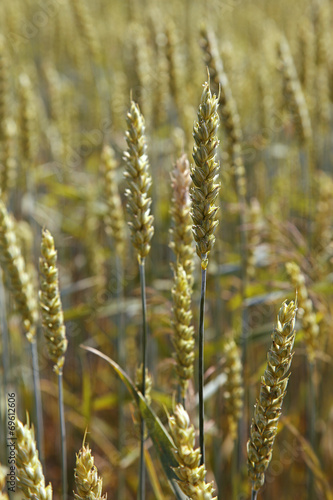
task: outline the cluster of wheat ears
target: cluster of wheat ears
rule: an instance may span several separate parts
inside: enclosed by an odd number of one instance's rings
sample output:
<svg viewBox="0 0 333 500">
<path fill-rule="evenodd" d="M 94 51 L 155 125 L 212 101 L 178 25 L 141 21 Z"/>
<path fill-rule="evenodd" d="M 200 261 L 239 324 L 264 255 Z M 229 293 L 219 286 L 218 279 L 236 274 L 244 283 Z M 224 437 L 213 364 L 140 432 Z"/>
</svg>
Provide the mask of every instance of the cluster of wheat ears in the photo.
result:
<svg viewBox="0 0 333 500">
<path fill-rule="evenodd" d="M 0 499 L 52 500 L 54 492 L 65 500 L 73 494 L 77 500 L 110 498 L 148 500 L 283 498 L 333 499 L 333 403 L 329 382 L 332 371 L 333 162 L 332 133 L 333 71 L 333 3 L 329 0 L 301 0 L 268 4 L 261 0 L 201 3 L 170 1 L 170 6 L 159 1 L 53 0 L 45 2 L 14 0 L 0 4 L 0 346 L 1 350 L 0 435 Z M 15 488 L 9 488 L 9 444 L 13 413 L 15 417 Z"/>
</svg>

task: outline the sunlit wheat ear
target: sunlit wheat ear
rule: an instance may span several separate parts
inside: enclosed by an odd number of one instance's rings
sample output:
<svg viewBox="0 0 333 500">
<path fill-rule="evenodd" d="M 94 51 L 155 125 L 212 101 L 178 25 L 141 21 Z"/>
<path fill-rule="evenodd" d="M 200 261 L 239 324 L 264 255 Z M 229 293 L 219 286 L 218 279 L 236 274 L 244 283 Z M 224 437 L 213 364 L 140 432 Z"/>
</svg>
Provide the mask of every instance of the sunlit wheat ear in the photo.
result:
<svg viewBox="0 0 333 500">
<path fill-rule="evenodd" d="M 236 439 L 238 422 L 242 414 L 243 406 L 244 384 L 242 373 L 242 366 L 240 353 L 235 341 L 231 338 L 223 345 L 223 353 L 226 359 L 225 367 L 224 371 L 227 377 L 224 387 L 224 392 L 225 408 L 228 420 L 229 431 L 233 439 Z"/>
<path fill-rule="evenodd" d="M 55 249 L 53 237 L 49 231 L 44 230 L 42 234 L 41 251 L 41 255 L 39 263 L 41 282 L 41 289 L 39 293 L 39 299 L 42 316 L 42 325 L 47 344 L 48 353 L 50 358 L 54 363 L 54 371 L 58 374 L 62 372 L 67 344 L 63 313 L 59 290 L 57 262 L 57 253 Z"/>
<path fill-rule="evenodd" d="M 151 200 L 149 193 L 152 183 L 152 179 L 149 170 L 149 165 L 145 134 L 145 122 L 137 104 L 132 101 L 130 109 L 127 115 L 127 121 L 128 129 L 126 132 L 126 139 L 128 148 L 124 155 L 125 160 L 127 164 L 127 168 L 125 175 L 128 185 L 125 193 L 127 198 L 127 208 L 130 218 L 129 225 L 131 232 L 131 240 L 136 251 L 139 263 L 147 256 L 150 250 L 150 242 L 154 232 L 153 221 L 153 217 L 150 212 Z"/>
<path fill-rule="evenodd" d="M 30 428 L 29 419 L 26 425 L 23 425 L 18 419 L 16 422 L 16 456 L 17 478 L 17 484 L 19 488 L 23 493 L 27 499 L 36 500 L 52 500 L 52 487 L 50 483 L 46 488 L 45 486 L 45 480 L 41 463 L 39 459 L 35 438 L 33 425 Z"/>
<path fill-rule="evenodd" d="M 4 204 L 0 200 L 0 263 L 5 275 L 6 280 L 5 284 L 9 287 L 13 295 L 17 308 L 22 316 L 27 337 L 30 342 L 34 342 L 36 330 L 35 326 L 38 318 L 37 302 L 35 299 L 35 292 L 31 279 L 26 270 L 25 264 L 15 233 L 14 223 L 11 217 L 8 213 Z"/>
<path fill-rule="evenodd" d="M 208 255 L 214 245 L 215 239 L 214 233 L 218 224 L 217 215 L 218 207 L 214 204 L 219 193 L 220 185 L 218 181 L 219 163 L 216 158 L 219 142 L 217 136 L 217 131 L 219 123 L 218 110 L 218 98 L 211 93 L 209 83 L 205 83 L 197 116 L 197 121 L 194 126 L 193 135 L 195 143 L 193 150 L 193 158 L 195 163 L 191 169 L 191 176 L 193 184 L 191 191 L 192 208 L 191 215 L 193 223 L 192 227 L 194 238 L 196 242 L 196 251 L 201 260 L 201 265 L 204 270 L 208 264 Z"/>
<path fill-rule="evenodd" d="M 0 464 L 0 500 L 8 500 L 9 498 L 7 494 L 4 490 L 6 485 L 7 477 L 6 476 L 9 471 L 4 467 Z"/>
<path fill-rule="evenodd" d="M 305 284 L 305 277 L 296 263 L 292 262 L 286 264 L 286 269 L 292 284 L 297 290 L 298 308 L 298 316 L 301 321 L 303 332 L 304 330 L 304 341 L 306 345 L 307 355 L 310 362 L 314 361 L 317 348 L 318 350 L 319 332 L 319 326 L 317 322 L 316 315 L 313 309 L 313 305 L 312 301 L 309 297 L 307 288 Z"/>
<path fill-rule="evenodd" d="M 117 184 L 116 175 L 117 164 L 114 151 L 111 147 L 106 145 L 103 149 L 101 157 L 105 183 L 105 192 L 107 208 L 107 213 L 105 219 L 107 232 L 111 235 L 115 244 L 117 255 L 122 257 L 125 249 L 125 223 L 123 210 Z"/>
<path fill-rule="evenodd" d="M 176 261 L 184 268 L 190 286 L 193 286 L 193 270 L 194 266 L 193 253 L 193 241 L 191 223 L 191 204 L 189 192 L 191 183 L 190 166 L 185 154 L 177 160 L 174 168 L 171 174 L 171 182 L 173 195 L 170 212 L 171 212 L 173 226 L 170 230 L 170 247 L 176 255 Z"/>
<path fill-rule="evenodd" d="M 267 365 L 263 378 L 262 376 L 260 393 L 255 406 L 250 433 L 250 438 L 247 444 L 248 466 L 248 472 L 249 476 L 252 481 L 252 489 L 255 491 L 259 490 L 264 484 L 265 474 L 271 460 L 274 442 L 277 432 L 277 426 L 281 412 L 283 400 L 286 393 L 289 377 L 288 373 L 293 356 L 293 348 L 295 337 L 295 332 L 296 306 L 293 301 L 288 304 L 284 302 L 279 311 L 275 328 L 272 334 L 272 343 L 267 355 Z"/>
<path fill-rule="evenodd" d="M 74 493 L 75 500 L 106 500 L 107 495 L 102 495 L 102 478 L 98 475 L 98 471 L 94 463 L 94 458 L 88 444 L 84 444 L 76 456 L 76 462 L 75 475 L 74 473 L 76 491 Z"/>
<path fill-rule="evenodd" d="M 180 386 L 182 400 L 184 400 L 189 381 L 193 376 L 195 355 L 195 348 L 194 329 L 191 323 L 192 319 L 191 302 L 191 290 L 186 273 L 182 265 L 178 264 L 175 268 L 174 273 L 174 285 L 172 289 L 173 307 L 174 318 L 173 323 L 174 333 L 173 342 L 175 349 L 176 369 Z"/>
<path fill-rule="evenodd" d="M 169 417 L 169 424 L 171 435 L 175 444 L 176 450 L 175 452 L 179 467 L 175 468 L 175 473 L 179 479 L 178 483 L 181 489 L 187 496 L 193 500 L 216 500 L 217 497 L 213 497 L 213 484 L 205 482 L 206 471 L 204 465 L 200 465 L 200 448 L 194 449 L 195 443 L 195 430 L 191 422 L 188 414 L 180 404 L 175 407 L 174 415 Z"/>
</svg>

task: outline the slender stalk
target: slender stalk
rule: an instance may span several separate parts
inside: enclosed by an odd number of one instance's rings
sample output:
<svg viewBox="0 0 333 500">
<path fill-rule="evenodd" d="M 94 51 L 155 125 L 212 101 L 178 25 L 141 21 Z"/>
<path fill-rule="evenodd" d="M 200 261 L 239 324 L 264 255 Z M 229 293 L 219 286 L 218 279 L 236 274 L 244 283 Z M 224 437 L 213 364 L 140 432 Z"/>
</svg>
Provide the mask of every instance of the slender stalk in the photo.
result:
<svg viewBox="0 0 333 500">
<path fill-rule="evenodd" d="M 206 287 L 207 269 L 202 269 L 201 276 L 201 291 L 200 306 L 199 329 L 199 437 L 201 454 L 200 465 L 203 465 L 205 462 L 205 455 L 204 432 L 204 400 L 203 396 L 204 380 L 204 324 L 205 302 Z"/>
<path fill-rule="evenodd" d="M 308 406 L 307 410 L 308 416 L 308 435 L 309 441 L 313 450 L 315 451 L 315 432 L 316 410 L 316 401 L 314 381 L 315 369 L 315 362 L 311 360 L 308 364 L 308 373 L 309 381 L 308 379 L 309 389 Z M 308 500 L 314 498 L 314 477 L 312 469 L 309 469 L 308 474 Z"/>
<path fill-rule="evenodd" d="M 116 299 L 119 307 L 118 308 L 119 312 L 116 317 L 117 327 L 117 348 L 119 363 L 123 368 L 125 362 L 125 355 L 124 348 L 125 350 L 123 330 L 124 317 L 120 307 L 120 303 L 123 298 L 123 267 L 122 260 L 118 254 L 116 256 L 116 281 L 117 285 L 116 294 Z M 121 454 L 124 446 L 124 413 L 123 408 L 125 392 L 125 388 L 123 383 L 120 383 L 118 387 L 118 402 L 119 400 L 118 429 L 119 433 L 118 440 L 118 449 Z M 121 467 L 118 474 L 118 481 L 117 496 L 118 500 L 122 500 L 124 494 L 125 476 Z"/>
<path fill-rule="evenodd" d="M 37 343 L 35 339 L 33 342 L 30 342 L 32 357 L 33 382 L 34 390 L 34 402 L 36 418 L 36 433 L 37 447 L 39 452 L 40 460 L 43 464 L 43 459 L 44 455 L 43 450 L 43 418 L 40 385 L 39 366 L 38 362 L 38 358 Z"/>
<path fill-rule="evenodd" d="M 257 500 L 258 491 L 254 490 L 252 490 L 251 495 L 251 500 Z"/>
<path fill-rule="evenodd" d="M 147 333 L 146 310 L 145 276 L 145 259 L 141 259 L 139 263 L 140 279 L 141 296 L 142 306 L 142 320 L 143 324 L 142 341 L 142 389 L 141 391 L 144 398 L 145 396 L 146 377 L 147 359 Z M 140 469 L 139 478 L 140 482 L 139 487 L 139 500 L 145 500 L 145 473 L 144 450 L 144 445 L 145 427 L 143 418 L 141 418 L 140 439 L 141 439 L 140 450 Z"/>
<path fill-rule="evenodd" d="M 66 437 L 65 418 L 64 414 L 63 391 L 63 380 L 62 371 L 58 375 L 58 394 L 59 402 L 58 400 L 59 412 L 60 425 L 61 443 L 61 456 L 62 478 L 62 494 L 63 500 L 67 500 L 67 467 L 66 444 Z"/>
</svg>

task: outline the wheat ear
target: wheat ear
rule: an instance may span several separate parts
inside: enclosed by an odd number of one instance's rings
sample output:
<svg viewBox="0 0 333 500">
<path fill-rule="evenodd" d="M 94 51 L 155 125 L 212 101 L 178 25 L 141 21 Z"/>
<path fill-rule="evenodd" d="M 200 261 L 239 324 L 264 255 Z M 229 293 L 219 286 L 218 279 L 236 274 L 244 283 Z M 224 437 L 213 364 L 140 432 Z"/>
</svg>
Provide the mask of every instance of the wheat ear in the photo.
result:
<svg viewBox="0 0 333 500">
<path fill-rule="evenodd" d="M 189 193 L 191 181 L 191 175 L 189 162 L 185 153 L 177 160 L 171 176 L 171 182 L 173 194 L 171 209 L 171 213 L 173 225 L 170 231 L 170 247 L 173 251 L 176 258 L 176 262 L 180 264 L 185 270 L 189 285 L 192 287 L 193 283 L 193 270 L 194 266 L 193 255 L 193 240 L 191 224 L 191 202 Z"/>
<path fill-rule="evenodd" d="M 123 210 L 116 179 L 116 174 L 117 164 L 114 151 L 111 147 L 106 145 L 103 149 L 101 159 L 105 182 L 105 196 L 108 210 L 105 219 L 107 232 L 111 235 L 115 244 L 116 253 L 119 257 L 123 258 L 125 247 L 125 223 Z"/>
<path fill-rule="evenodd" d="M 304 334 L 304 339 L 307 351 L 308 359 L 310 363 L 313 363 L 315 359 L 315 354 L 318 347 L 319 326 L 316 319 L 316 315 L 313 309 L 313 303 L 309 297 L 307 288 L 305 284 L 305 277 L 297 264 L 293 262 L 286 263 L 286 269 L 292 284 L 297 290 L 298 306 L 298 316 L 301 321 Z"/>
<path fill-rule="evenodd" d="M 16 306 L 22 317 L 26 335 L 31 347 L 33 375 L 35 407 L 37 419 L 37 436 L 38 448 L 41 454 L 42 446 L 43 424 L 39 377 L 38 355 L 37 351 L 36 334 L 36 325 L 38 317 L 38 311 L 35 291 L 32 282 L 32 280 L 27 271 L 24 259 L 16 237 L 14 220 L 8 213 L 4 204 L 0 199 L 0 263 L 6 279 L 5 283 L 12 293 Z"/>
<path fill-rule="evenodd" d="M 127 208 L 130 218 L 129 225 L 131 232 L 131 239 L 137 255 L 139 265 L 142 308 L 142 320 L 143 324 L 142 343 L 142 394 L 145 398 L 147 358 L 147 332 L 146 309 L 145 272 L 145 259 L 150 250 L 150 242 L 154 232 L 153 221 L 153 217 L 150 213 L 151 199 L 148 194 L 152 183 L 151 177 L 149 173 L 149 164 L 147 154 L 144 119 L 137 104 L 132 101 L 127 117 L 128 128 L 126 132 L 126 138 L 128 149 L 124 155 L 127 165 L 127 169 L 125 174 L 128 184 L 128 188 L 125 193 L 127 197 Z M 140 472 L 139 487 L 139 496 L 140 500 L 145 500 L 145 475 L 144 452 L 144 438 L 145 432 L 143 418 L 141 424 Z"/>
<path fill-rule="evenodd" d="M 227 377 L 224 387 L 225 410 L 227 415 L 229 431 L 233 439 L 235 440 L 237 436 L 237 432 L 238 422 L 242 414 L 243 407 L 244 385 L 243 380 L 241 356 L 240 355 L 239 350 L 234 339 L 230 338 L 225 343 L 223 347 L 223 354 L 225 355 L 226 361 L 224 371 Z"/>
<path fill-rule="evenodd" d="M 41 255 L 39 264 L 41 280 L 41 289 L 39 293 L 39 299 L 42 316 L 42 325 L 50 359 L 54 362 L 54 370 L 58 377 L 59 418 L 60 420 L 61 445 L 63 500 L 66 500 L 67 494 L 67 472 L 66 439 L 65 422 L 63 396 L 63 367 L 68 343 L 65 330 L 62 306 L 60 296 L 58 280 L 57 255 L 54 244 L 54 239 L 49 231 L 44 230 L 42 234 L 41 251 Z"/>
<path fill-rule="evenodd" d="M 200 448 L 194 449 L 195 441 L 195 429 L 191 423 L 188 413 L 179 403 L 176 407 L 173 415 L 169 417 L 169 424 L 171 435 L 174 441 L 176 449 L 176 457 L 180 467 L 175 468 L 175 472 L 179 479 L 178 483 L 181 489 L 187 496 L 193 500 L 216 500 L 217 497 L 213 497 L 213 484 L 205 482 L 206 471 L 204 465 L 200 464 Z"/>
<path fill-rule="evenodd" d="M 174 275 L 174 285 L 172 289 L 173 307 L 174 320 L 172 322 L 174 330 L 173 342 L 175 349 L 176 369 L 178 377 L 180 389 L 180 394 L 184 408 L 185 406 L 185 400 L 188 384 L 193 375 L 194 370 L 195 350 L 194 328 L 191 325 L 192 318 L 191 303 L 191 286 L 183 266 L 180 263 L 175 266 Z"/>
<path fill-rule="evenodd" d="M 0 464 L 0 500 L 9 500 L 8 494 L 5 492 L 4 491 L 6 483 L 6 479 L 7 469 Z"/>
<path fill-rule="evenodd" d="M 51 483 L 45 488 L 45 480 L 41 463 L 39 459 L 38 451 L 36 445 L 33 425 L 30 427 L 29 419 L 27 417 L 27 424 L 23 425 L 18 419 L 16 422 L 16 450 L 17 484 L 27 499 L 36 500 L 52 500 L 52 487 Z"/>
<path fill-rule="evenodd" d="M 216 158 L 218 144 L 217 131 L 219 123 L 218 110 L 218 97 L 211 94 L 209 82 L 204 84 L 204 88 L 198 110 L 198 119 L 194 126 L 193 135 L 195 143 L 193 153 L 194 164 L 191 169 L 191 176 L 193 184 L 191 191 L 192 208 L 191 213 L 193 224 L 192 228 L 196 246 L 196 251 L 201 261 L 201 291 L 199 325 L 199 422 L 201 457 L 202 465 L 205 459 L 204 440 L 204 404 L 203 397 L 204 353 L 204 321 L 206 282 L 208 260 L 208 256 L 215 242 L 214 234 L 218 224 L 217 215 L 218 207 L 214 204 L 221 188 L 218 181 L 219 163 Z"/>
<path fill-rule="evenodd" d="M 288 304 L 284 302 L 279 311 L 275 328 L 272 334 L 272 343 L 267 355 L 267 367 L 261 381 L 261 387 L 259 397 L 255 406 L 250 433 L 250 438 L 247 444 L 248 466 L 248 473 L 252 483 L 252 498 L 256 499 L 256 492 L 263 486 L 265 478 L 265 473 L 271 460 L 274 442 L 277 432 L 277 426 L 281 412 L 282 404 L 286 393 L 289 377 L 288 373 L 293 356 L 293 348 L 295 337 L 295 332 L 296 306 L 293 301 Z"/>
<path fill-rule="evenodd" d="M 82 447 L 76 457 L 76 465 L 74 477 L 75 481 L 76 492 L 73 493 L 76 500 L 106 500 L 107 495 L 102 495 L 102 478 L 98 475 L 98 471 L 94 463 L 94 458 L 88 444 L 83 443 Z"/>
</svg>

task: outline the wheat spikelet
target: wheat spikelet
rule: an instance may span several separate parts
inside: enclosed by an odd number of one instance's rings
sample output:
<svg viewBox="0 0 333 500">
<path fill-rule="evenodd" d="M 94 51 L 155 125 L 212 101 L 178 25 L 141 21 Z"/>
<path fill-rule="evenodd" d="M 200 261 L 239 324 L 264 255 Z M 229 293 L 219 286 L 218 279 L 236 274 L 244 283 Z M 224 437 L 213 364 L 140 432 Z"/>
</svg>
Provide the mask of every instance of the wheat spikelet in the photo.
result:
<svg viewBox="0 0 333 500">
<path fill-rule="evenodd" d="M 204 60 L 210 72 L 211 86 L 214 93 L 219 96 L 219 114 L 223 125 L 225 129 L 228 141 L 227 145 L 227 149 L 236 185 L 236 189 L 239 197 L 243 199 L 246 193 L 246 185 L 245 170 L 241 154 L 242 133 L 240 125 L 240 120 L 235 101 L 233 97 L 227 75 L 224 70 L 223 64 L 219 54 L 215 37 L 212 31 L 208 32 L 207 27 L 202 27 L 200 43 L 204 54 Z"/>
<path fill-rule="evenodd" d="M 181 398 L 185 398 L 189 380 L 192 378 L 194 370 L 195 350 L 194 328 L 191 325 L 192 318 L 191 303 L 191 285 L 189 284 L 187 275 L 182 265 L 179 263 L 175 266 L 174 273 L 174 285 L 172 289 L 173 307 L 174 318 L 173 323 L 174 333 L 173 342 L 175 349 L 176 369 L 181 390 Z"/>
<path fill-rule="evenodd" d="M 76 500 L 106 500 L 107 495 L 102 495 L 102 486 L 103 488 L 102 478 L 98 475 L 98 471 L 94 463 L 94 458 L 88 444 L 84 444 L 76 456 L 76 465 L 74 477 L 75 481 L 76 492 L 73 493 Z"/>
<path fill-rule="evenodd" d="M 192 228 L 195 241 L 196 241 L 196 251 L 201 260 L 202 268 L 205 269 L 208 264 L 208 255 L 212 248 L 215 241 L 214 233 L 218 224 L 216 218 L 218 207 L 214 204 L 221 188 L 218 182 L 219 164 L 216 158 L 217 148 L 219 144 L 217 137 L 217 130 L 219 123 L 219 119 L 217 110 L 218 106 L 218 98 L 211 93 L 209 83 L 205 83 L 197 116 L 199 121 L 194 125 L 193 134 L 195 144 L 193 150 L 193 158 L 195 163 L 191 169 L 191 176 L 193 183 L 191 191 L 192 208 L 191 213 L 193 224 Z"/>
<path fill-rule="evenodd" d="M 236 439 L 238 422 L 242 414 L 243 406 L 244 384 L 242 374 L 242 365 L 239 350 L 233 338 L 229 338 L 225 343 L 223 347 L 223 353 L 226 357 L 226 361 L 224 371 L 227 377 L 224 387 L 224 392 L 225 408 L 228 420 L 229 431 L 233 439 Z"/>
<path fill-rule="evenodd" d="M 290 367 L 293 356 L 292 350 L 294 345 L 295 333 L 294 329 L 295 325 L 296 310 L 296 306 L 293 301 L 288 304 L 284 302 L 279 311 L 275 328 L 272 334 L 272 343 L 267 355 L 267 367 L 261 381 L 261 387 L 259 397 L 255 406 L 250 433 L 250 438 L 247 444 L 248 466 L 248 472 L 249 476 L 252 481 L 252 489 L 256 491 L 263 486 L 265 478 L 265 473 L 271 460 L 274 442 L 277 432 L 277 426 L 281 411 L 283 400 L 285 396 L 289 377 L 287 373 Z"/>
<path fill-rule="evenodd" d="M 285 102 L 295 122 L 296 130 L 299 138 L 301 142 L 306 142 L 312 140 L 312 128 L 307 105 L 301 87 L 287 41 L 283 36 L 278 43 L 278 52 L 280 64 L 280 69 L 283 79 L 283 93 Z"/>
<path fill-rule="evenodd" d="M 149 162 L 148 162 L 144 119 L 137 104 L 132 101 L 130 109 L 127 115 L 127 119 L 128 129 L 126 133 L 126 138 L 128 149 L 124 154 L 124 158 L 127 164 L 127 171 L 124 173 L 128 183 L 128 188 L 125 193 L 127 198 L 127 209 L 130 216 L 129 226 L 131 231 L 131 237 L 133 245 L 136 250 L 139 263 L 147 256 L 150 250 L 150 242 L 154 233 L 153 222 L 153 217 L 150 213 L 151 199 L 148 195 L 152 182 L 149 172 Z"/>
<path fill-rule="evenodd" d="M 190 287 L 193 285 L 193 270 L 194 266 L 193 257 L 193 241 L 191 225 L 191 203 L 189 194 L 191 181 L 191 175 L 189 163 L 186 155 L 184 154 L 177 160 L 171 176 L 171 183 L 173 192 L 173 196 L 170 210 L 173 222 L 173 226 L 170 230 L 170 247 L 175 254 L 177 264 L 178 262 L 185 270 Z"/>
<path fill-rule="evenodd" d="M 119 256 L 123 257 L 125 246 L 125 223 L 123 210 L 115 175 L 116 175 L 117 164 L 114 151 L 110 146 L 104 146 L 102 153 L 102 165 L 105 182 L 105 194 L 108 211 L 105 218 L 106 228 L 107 232 L 111 235 L 115 243 L 116 253 Z"/>
<path fill-rule="evenodd" d="M 13 220 L 9 215 L 4 204 L 0 200 L 0 262 L 6 277 L 6 283 L 9 287 L 13 295 L 17 308 L 22 316 L 24 325 L 29 342 L 34 342 L 36 330 L 35 326 L 38 318 L 37 305 L 35 298 L 35 292 L 30 277 L 27 272 L 25 264 L 15 233 L 15 226 Z"/>
<path fill-rule="evenodd" d="M 54 371 L 61 375 L 65 358 L 64 356 L 67 349 L 67 343 L 62 307 L 59 290 L 57 262 L 57 253 L 54 246 L 54 241 L 52 236 L 49 231 L 44 230 L 42 234 L 41 251 L 41 255 L 39 263 L 41 286 L 39 294 L 39 300 L 42 316 L 42 324 L 45 338 L 47 343 L 48 353 L 50 358 L 54 363 Z"/>
<path fill-rule="evenodd" d="M 32 425 L 30 428 L 29 419 L 27 419 L 27 424 L 23 426 L 23 424 L 17 419 L 16 426 L 16 450 L 17 484 L 27 499 L 36 500 L 52 500 L 52 487 L 51 483 L 45 488 L 45 480 L 41 463 L 39 459 L 38 452 L 35 440 L 34 429 Z"/>
<path fill-rule="evenodd" d="M 5 489 L 6 482 L 6 479 L 7 469 L 0 464 L 0 500 L 9 500 L 9 498 L 6 492 L 2 491 Z"/>
<path fill-rule="evenodd" d="M 297 289 L 298 307 L 298 315 L 301 321 L 304 334 L 304 340 L 306 345 L 308 358 L 310 362 L 313 362 L 315 358 L 315 353 L 318 348 L 319 332 L 319 325 L 317 324 L 316 315 L 313 309 L 313 304 L 308 294 L 307 288 L 305 284 L 305 277 L 297 264 L 293 262 L 286 263 L 286 269 L 293 286 Z"/>
<path fill-rule="evenodd" d="M 176 456 L 179 466 L 174 470 L 179 479 L 178 483 L 181 489 L 187 496 L 193 500 L 216 500 L 216 497 L 213 497 L 213 484 L 205 482 L 206 471 L 204 465 L 200 465 L 200 448 L 194 449 L 195 441 L 195 431 L 193 426 L 190 421 L 189 415 L 181 405 L 177 405 L 173 416 L 169 417 L 169 423 L 170 431 L 176 447 Z"/>
<path fill-rule="evenodd" d="M 150 405 L 151 403 L 151 396 L 152 384 L 153 384 L 151 375 L 150 375 L 148 370 L 146 367 L 145 382 L 145 399 L 147 404 Z M 143 366 L 142 364 L 137 368 L 135 376 L 135 385 L 138 391 L 142 392 L 143 376 Z"/>
</svg>

